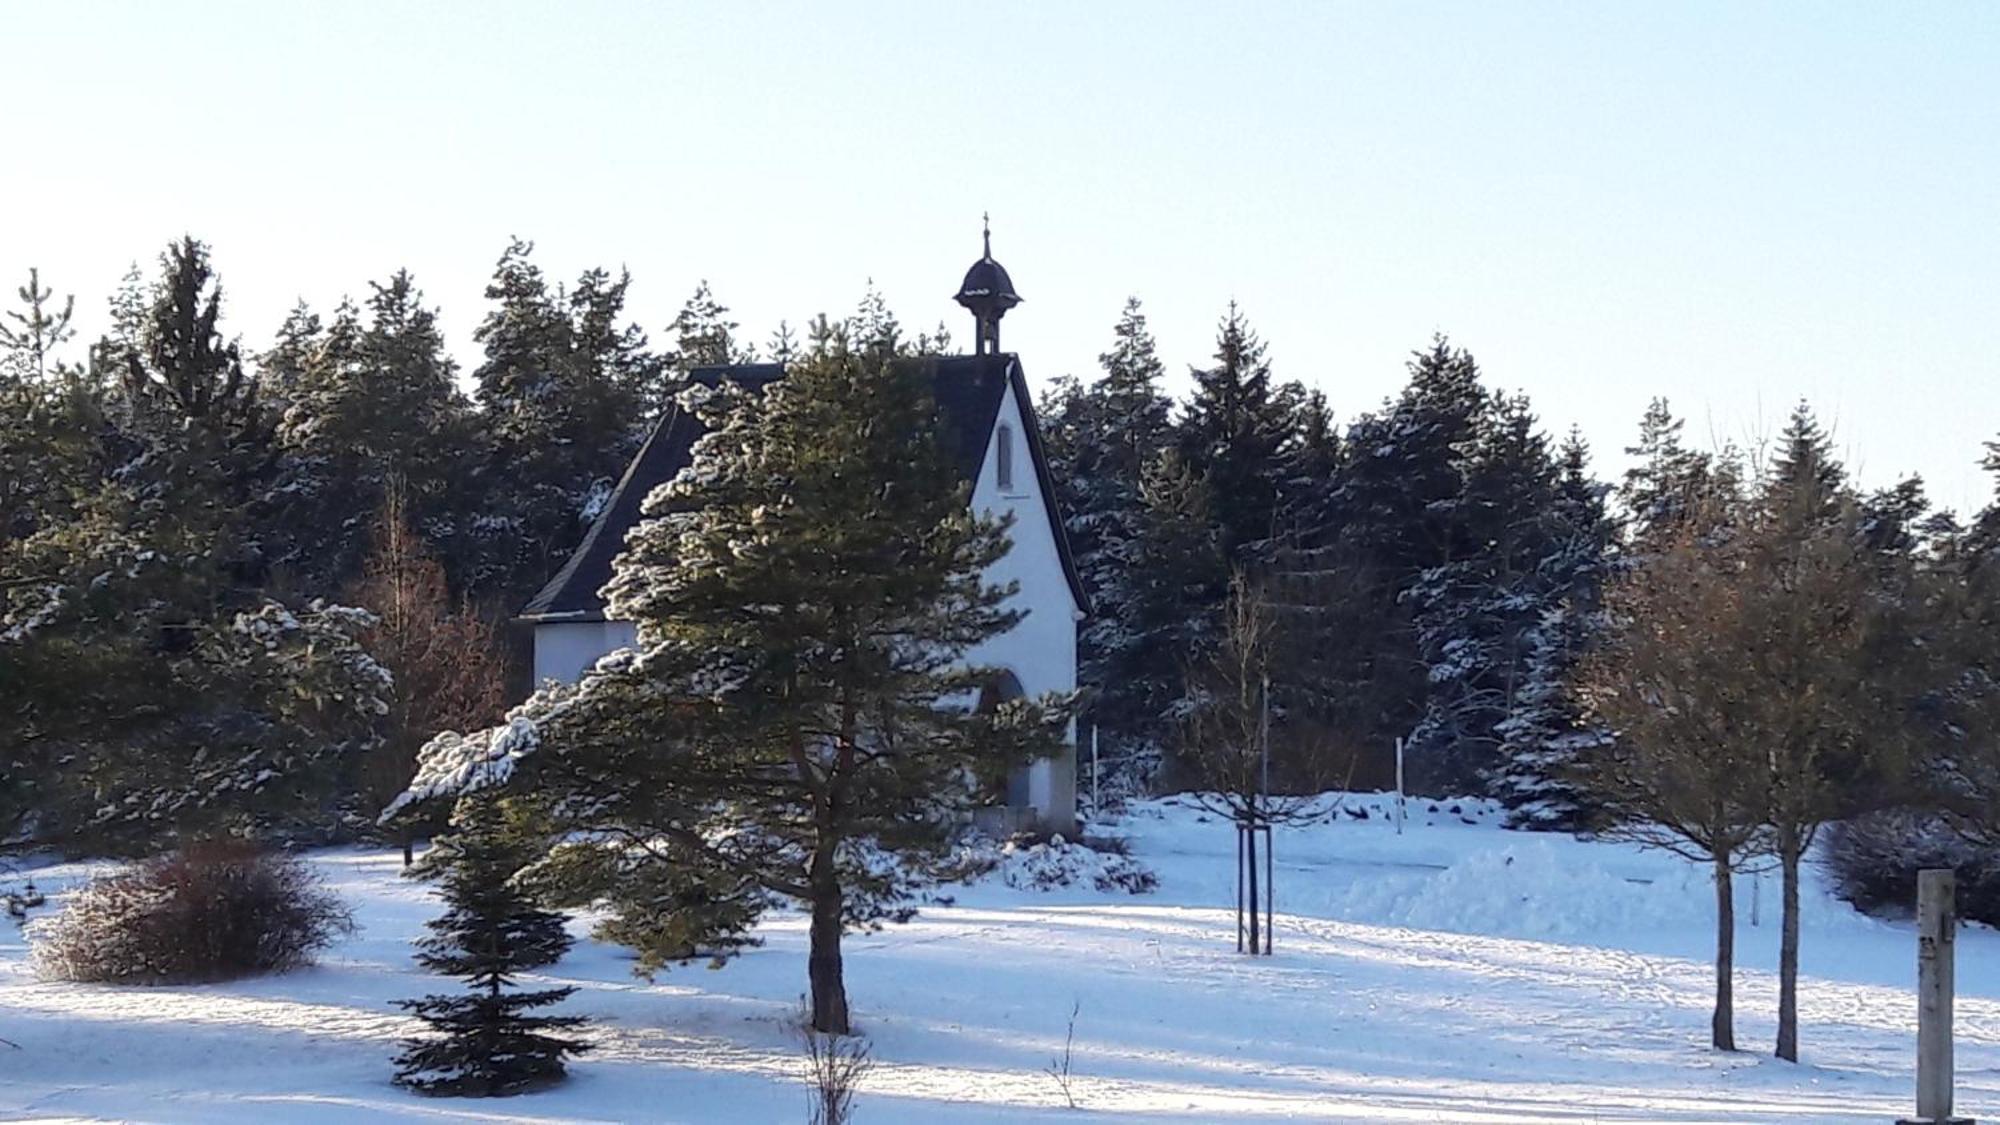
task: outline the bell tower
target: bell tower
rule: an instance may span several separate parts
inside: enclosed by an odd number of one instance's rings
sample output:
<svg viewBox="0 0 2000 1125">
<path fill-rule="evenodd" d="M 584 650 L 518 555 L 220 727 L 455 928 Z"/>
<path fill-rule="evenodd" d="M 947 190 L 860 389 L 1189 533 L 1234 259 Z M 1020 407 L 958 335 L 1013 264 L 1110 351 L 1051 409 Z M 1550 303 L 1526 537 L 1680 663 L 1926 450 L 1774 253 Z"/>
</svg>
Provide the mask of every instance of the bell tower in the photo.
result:
<svg viewBox="0 0 2000 1125">
<path fill-rule="evenodd" d="M 983 256 L 967 271 L 955 300 L 975 316 L 975 354 L 997 354 L 999 350 L 999 322 L 1008 310 L 1023 300 L 1015 291 L 1008 273 L 991 255 L 990 218 L 983 216 Z"/>
</svg>

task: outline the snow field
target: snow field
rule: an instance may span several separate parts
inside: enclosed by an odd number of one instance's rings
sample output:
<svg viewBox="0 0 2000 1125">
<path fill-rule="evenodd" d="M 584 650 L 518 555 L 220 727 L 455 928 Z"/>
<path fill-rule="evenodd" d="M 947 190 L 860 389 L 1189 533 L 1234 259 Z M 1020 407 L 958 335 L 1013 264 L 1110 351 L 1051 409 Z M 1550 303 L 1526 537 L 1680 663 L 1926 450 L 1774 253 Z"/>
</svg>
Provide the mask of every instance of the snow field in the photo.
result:
<svg viewBox="0 0 2000 1125">
<path fill-rule="evenodd" d="M 1098 831 L 1123 837 L 1161 882 L 1148 896 L 1102 891 L 1089 876 L 1043 891 L 1008 873 L 1045 871 L 1050 856 L 1020 855 L 905 925 L 847 939 L 849 994 L 878 1061 L 857 1099 L 857 1122 L 1049 1121 L 1880 1122 L 1910 1109 L 1915 939 L 1909 925 L 1868 919 L 1808 887 L 1801 1005 L 1804 1065 L 1768 1058 L 1775 1013 L 1776 877 L 1739 881 L 1738 1056 L 1706 1050 L 1713 894 L 1701 869 L 1621 844 L 1501 831 L 1494 809 L 1478 802 L 1413 802 L 1406 832 L 1396 835 L 1382 797 L 1358 795 L 1328 822 L 1277 829 L 1277 954 L 1253 959 L 1233 952 L 1233 836 L 1227 824 L 1171 802 L 1146 802 Z M 805 920 L 780 914 L 760 928 L 766 944 L 723 969 L 678 968 L 649 983 L 632 978 L 624 951 L 586 940 L 565 960 L 526 982 L 576 985 L 566 1009 L 593 1017 L 597 1045 L 559 1090 L 494 1102 L 419 1099 L 388 1084 L 395 1040 L 415 1029 L 391 1001 L 451 987 L 415 969 L 408 944 L 436 909 L 427 888 L 399 879 L 397 855 L 341 849 L 314 857 L 363 927 L 309 971 L 217 985 L 145 989 L 37 982 L 19 930 L 0 926 L 0 1034 L 22 1048 L 0 1051 L 0 1119 L 188 1122 L 477 1121 L 794 1122 L 806 1114 L 794 1016 L 804 984 Z M 1973 927 L 1959 941 L 1960 1110 L 1983 1117 L 2000 1111 L 2000 934 Z M 1074 1082 L 1082 1108 L 1071 1112 L 1045 1069 L 1060 1051 L 1072 1005 L 1077 1006 Z M 51 890 L 83 877 L 83 865 L 39 870 Z"/>
</svg>

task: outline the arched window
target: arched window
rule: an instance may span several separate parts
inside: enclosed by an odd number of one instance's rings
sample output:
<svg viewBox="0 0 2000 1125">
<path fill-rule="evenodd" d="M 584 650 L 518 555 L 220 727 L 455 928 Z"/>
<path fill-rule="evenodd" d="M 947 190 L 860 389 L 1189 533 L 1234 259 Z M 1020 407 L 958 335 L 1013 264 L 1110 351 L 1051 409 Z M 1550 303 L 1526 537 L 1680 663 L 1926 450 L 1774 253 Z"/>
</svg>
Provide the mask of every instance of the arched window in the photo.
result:
<svg viewBox="0 0 2000 1125">
<path fill-rule="evenodd" d="M 1010 492 L 1014 489 L 1013 470 L 1013 431 L 1010 425 L 1003 423 L 997 429 L 996 468 L 997 486 L 1003 492 Z"/>
</svg>

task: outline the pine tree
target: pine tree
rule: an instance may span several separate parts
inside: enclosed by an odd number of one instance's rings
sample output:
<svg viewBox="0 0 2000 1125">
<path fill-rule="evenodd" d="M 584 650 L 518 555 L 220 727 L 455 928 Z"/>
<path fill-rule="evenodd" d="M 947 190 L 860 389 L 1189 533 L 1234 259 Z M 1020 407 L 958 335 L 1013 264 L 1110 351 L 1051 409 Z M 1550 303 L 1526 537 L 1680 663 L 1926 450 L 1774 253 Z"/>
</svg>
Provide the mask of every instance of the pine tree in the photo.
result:
<svg viewBox="0 0 2000 1125">
<path fill-rule="evenodd" d="M 592 285 L 585 326 L 579 327 L 576 307 L 551 287 L 532 258 L 532 244 L 515 239 L 503 254 L 485 294 L 494 304 L 474 334 L 486 357 L 473 374 L 486 427 L 487 461 L 471 486 L 492 499 L 480 520 L 478 561 L 468 583 L 475 594 L 516 605 L 562 565 L 597 515 L 637 447 L 647 410 L 631 384 L 637 360 L 623 346 L 607 349 L 604 340 L 621 336 L 604 330 L 621 315 L 622 287 Z"/>
<path fill-rule="evenodd" d="M 6 312 L 0 319 L 0 379 L 39 383 L 48 379 L 55 368 L 54 352 L 75 334 L 70 322 L 74 311 L 74 296 L 65 297 L 60 309 L 50 306 L 54 291 L 42 285 L 38 270 L 30 268 L 28 282 L 16 291 L 23 308 Z"/>
<path fill-rule="evenodd" d="M 60 358 L 59 349 L 67 341 L 70 299 L 65 298 L 61 312 L 50 312 L 51 292 L 31 270 L 28 283 L 17 292 L 22 306 L 0 317 L 0 682 L 8 685 L 6 702 L 0 702 L 0 839 L 15 839 L 47 804 L 63 776 L 63 756 L 49 736 L 50 724 L 69 725 L 79 713 L 68 710 L 75 693 L 64 688 L 70 677 L 90 674 L 92 665 L 60 666 L 67 653 L 48 643 L 48 633 L 58 630 L 65 594 L 59 575 L 68 558 L 48 549 L 55 529 L 73 521 L 98 484 L 102 471 L 97 436 L 104 424 L 101 404 L 83 383 L 82 373 Z"/>
<path fill-rule="evenodd" d="M 641 940 L 644 969 L 706 951 L 723 958 L 744 943 L 743 931 L 772 900 L 789 898 L 808 909 L 814 1028 L 844 1035 L 850 1026 L 840 948 L 844 931 L 910 917 L 914 892 L 950 872 L 949 839 L 985 787 L 1034 757 L 1060 754 L 1068 709 L 1055 700 L 1013 700 L 989 709 L 969 706 L 997 673 L 962 663 L 968 650 L 1020 618 L 983 573 L 1007 548 L 1006 526 L 971 514 L 943 441 L 923 364 L 878 345 L 857 349 L 830 335 L 826 350 L 800 361 L 766 390 L 696 387 L 682 396 L 710 427 L 688 470 L 653 495 L 606 589 L 610 616 L 637 623 L 637 646 L 594 667 L 577 686 L 546 688 L 494 732 L 434 740 L 410 798 L 499 783 L 544 796 L 566 841 L 547 862 L 566 885 L 608 905 L 617 933 Z"/>
<path fill-rule="evenodd" d="M 273 548 L 273 560 L 305 588 L 326 595 L 355 580 L 369 546 L 370 523 L 395 483 L 405 513 L 424 537 L 464 551 L 471 531 L 470 465 L 466 453 L 476 422 L 462 393 L 434 310 L 424 307 L 422 295 L 406 270 L 374 284 L 365 312 L 344 302 L 325 329 L 305 310 L 295 310 L 262 364 L 265 379 L 290 385 L 279 433 L 285 451 L 279 515 L 281 545 Z"/>
<path fill-rule="evenodd" d="M 388 679 L 355 640 L 368 615 L 336 605 L 288 606 L 266 595 L 259 516 L 268 509 L 270 418 L 236 352 L 219 331 L 220 300 L 204 247 L 185 239 L 163 256 L 164 274 L 136 337 L 106 339 L 93 358 L 117 372 L 116 389 L 91 438 L 104 462 L 82 461 L 59 506 L 42 506 L 32 526 L 0 555 L 0 664 L 22 692 L 0 737 L 27 750 L 26 759 L 64 762 L 37 813 L 37 836 L 77 846 L 147 849 L 190 832 L 266 829 L 316 811 L 346 757 L 367 745 Z"/>
<path fill-rule="evenodd" d="M 699 368 L 749 362 L 755 349 L 740 344 L 736 335 L 740 325 L 729 317 L 729 309 L 717 299 L 704 278 L 667 328 L 673 342 L 670 365 L 673 378 L 661 387 L 667 397 L 661 400 L 662 406 L 687 383 L 690 374 Z"/>
<path fill-rule="evenodd" d="M 465 979 L 469 992 L 399 1002 L 439 1033 L 437 1037 L 409 1041 L 397 1061 L 396 1083 L 425 1094 L 451 1096 L 506 1096 L 544 1088 L 564 1079 L 566 1057 L 588 1050 L 587 1044 L 561 1034 L 585 1023 L 581 1017 L 530 1015 L 528 1011 L 560 1002 L 576 991 L 572 988 L 513 991 L 522 972 L 557 961 L 572 943 L 561 915 L 538 909 L 514 883 L 524 857 L 497 799 L 482 797 L 462 800 L 453 814 L 453 834 L 434 845 L 418 875 L 439 873 L 448 911 L 427 925 L 433 934 L 419 943 L 418 963 L 432 972 Z"/>
<path fill-rule="evenodd" d="M 629 272 L 621 270 L 615 279 L 605 270 L 598 268 L 585 271 L 567 296 L 575 335 L 575 346 L 583 363 L 623 389 L 632 400 L 646 405 L 655 416 L 683 384 L 671 364 L 651 351 L 647 334 L 634 322 L 621 323 L 630 283 Z"/>
</svg>

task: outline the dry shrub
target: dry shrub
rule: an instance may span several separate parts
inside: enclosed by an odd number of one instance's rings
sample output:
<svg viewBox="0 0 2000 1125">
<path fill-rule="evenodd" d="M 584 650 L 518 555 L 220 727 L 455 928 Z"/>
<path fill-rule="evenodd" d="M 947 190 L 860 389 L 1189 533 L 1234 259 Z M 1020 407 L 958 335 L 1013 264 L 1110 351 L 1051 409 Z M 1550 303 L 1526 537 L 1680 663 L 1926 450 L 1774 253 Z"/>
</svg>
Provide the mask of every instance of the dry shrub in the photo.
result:
<svg viewBox="0 0 2000 1125">
<path fill-rule="evenodd" d="M 808 1120 L 813 1125 L 847 1125 L 852 1120 L 854 1089 L 874 1065 L 868 1040 L 859 1036 L 837 1036 L 816 1031 L 810 1026 L 810 1009 L 801 998 L 799 1024 L 805 1056 L 805 1077 L 810 1088 Z"/>
<path fill-rule="evenodd" d="M 44 976 L 69 981 L 144 984 L 199 982 L 289 970 L 310 963 L 313 954 L 354 928 L 350 912 L 305 863 L 289 855 L 263 852 L 244 842 L 226 841 L 196 844 L 91 882 L 73 894 L 61 914 L 30 927 L 35 965 Z"/>
<path fill-rule="evenodd" d="M 1823 856 L 1837 895 L 1866 912 L 1908 917 L 1916 911 L 1918 873 L 1925 868 L 1949 868 L 1957 874 L 1956 905 L 1959 917 L 2000 927 L 2000 852 L 1968 842 L 1940 817 L 1919 811 L 1893 810 L 1868 814 L 1830 827 Z"/>
</svg>

